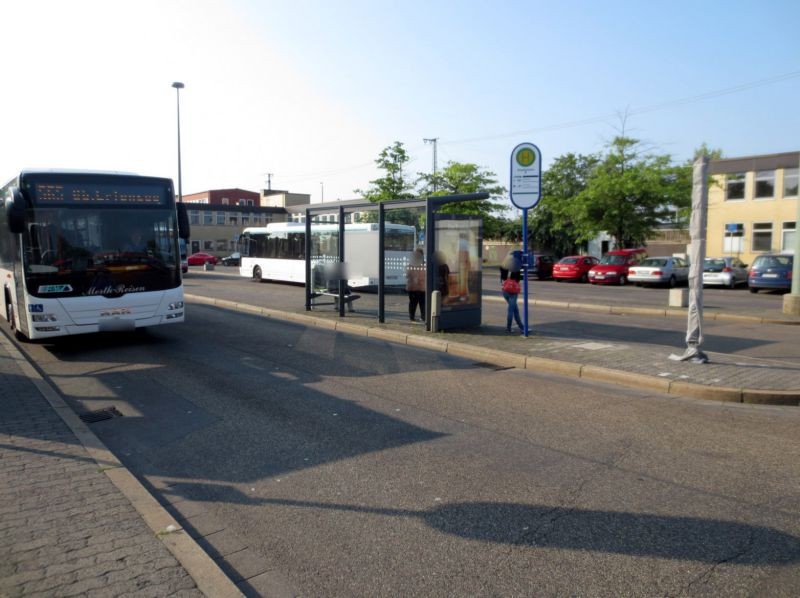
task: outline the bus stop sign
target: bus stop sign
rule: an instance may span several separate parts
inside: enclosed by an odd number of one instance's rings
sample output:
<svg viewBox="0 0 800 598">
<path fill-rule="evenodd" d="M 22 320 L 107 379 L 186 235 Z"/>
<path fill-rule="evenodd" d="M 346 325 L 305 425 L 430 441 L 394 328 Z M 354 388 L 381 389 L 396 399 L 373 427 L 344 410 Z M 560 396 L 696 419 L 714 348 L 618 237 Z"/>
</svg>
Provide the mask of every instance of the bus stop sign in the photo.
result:
<svg viewBox="0 0 800 598">
<path fill-rule="evenodd" d="M 515 207 L 522 209 L 534 208 L 539 203 L 541 192 L 541 154 L 539 148 L 531 143 L 521 143 L 514 148 L 511 155 L 510 174 L 510 195 L 512 203 Z"/>
</svg>

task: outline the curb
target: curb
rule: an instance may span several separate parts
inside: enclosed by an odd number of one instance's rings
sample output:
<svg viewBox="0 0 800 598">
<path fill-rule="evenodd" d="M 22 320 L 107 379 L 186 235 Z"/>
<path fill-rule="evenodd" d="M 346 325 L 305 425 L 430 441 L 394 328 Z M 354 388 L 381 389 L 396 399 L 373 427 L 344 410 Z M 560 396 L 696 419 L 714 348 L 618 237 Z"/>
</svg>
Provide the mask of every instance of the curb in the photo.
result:
<svg viewBox="0 0 800 598">
<path fill-rule="evenodd" d="M 587 311 L 609 314 L 622 315 L 631 314 L 664 317 L 677 317 L 686 318 L 689 311 L 685 308 L 679 308 L 667 307 L 663 308 L 628 306 L 617 306 L 598 304 L 577 303 L 537 299 L 529 299 L 529 305 L 536 306 Z M 752 316 L 744 314 L 718 313 L 704 311 L 704 319 L 712 320 L 746 322 L 764 324 L 800 326 L 800 319 L 783 319 L 771 317 Z M 499 302 L 504 301 L 501 297 L 486 296 L 482 299 Z"/>
<path fill-rule="evenodd" d="M 716 387 L 601 367 L 535 356 L 526 356 L 516 353 L 445 340 L 440 338 L 416 335 L 388 329 L 335 321 L 318 317 L 275 310 L 262 310 L 254 306 L 197 295 L 184 294 L 185 300 L 253 314 L 268 315 L 275 318 L 362 336 L 366 336 L 399 344 L 432 350 L 489 363 L 502 367 L 510 367 L 590 380 L 686 397 L 724 402 L 770 405 L 800 406 L 800 389 L 796 391 L 766 390 L 726 387 Z M 666 310 L 654 310 L 662 315 Z M 604 306 L 589 306 L 597 309 Z M 606 305 L 604 309 L 612 309 Z"/>
<path fill-rule="evenodd" d="M 208 597 L 243 597 L 244 595 L 214 561 L 118 459 L 75 413 L 52 386 L 43 378 L 18 347 L 4 334 L 0 334 L 0 341 L 27 379 L 31 381 L 39 392 L 70 429 L 101 471 L 128 500 L 154 534 L 167 548 L 192 578 L 201 592 Z"/>
</svg>

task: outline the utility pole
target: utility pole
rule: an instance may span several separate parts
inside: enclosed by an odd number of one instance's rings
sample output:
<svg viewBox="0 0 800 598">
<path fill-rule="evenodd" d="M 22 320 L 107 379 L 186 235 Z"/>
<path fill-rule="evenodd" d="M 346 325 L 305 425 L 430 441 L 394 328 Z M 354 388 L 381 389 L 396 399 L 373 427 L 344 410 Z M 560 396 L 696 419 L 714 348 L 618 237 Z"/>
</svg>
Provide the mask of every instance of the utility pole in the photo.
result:
<svg viewBox="0 0 800 598">
<path fill-rule="evenodd" d="M 271 190 L 271 177 L 273 176 L 272 173 L 266 173 L 267 179 L 267 189 L 270 190 Z"/>
<path fill-rule="evenodd" d="M 324 203 L 324 183 L 322 182 L 320 182 L 321 192 L 321 203 Z"/>
<path fill-rule="evenodd" d="M 431 143 L 433 146 L 433 191 L 435 192 L 437 189 L 436 183 L 437 163 L 437 143 L 439 138 L 423 138 L 424 143 Z"/>
</svg>

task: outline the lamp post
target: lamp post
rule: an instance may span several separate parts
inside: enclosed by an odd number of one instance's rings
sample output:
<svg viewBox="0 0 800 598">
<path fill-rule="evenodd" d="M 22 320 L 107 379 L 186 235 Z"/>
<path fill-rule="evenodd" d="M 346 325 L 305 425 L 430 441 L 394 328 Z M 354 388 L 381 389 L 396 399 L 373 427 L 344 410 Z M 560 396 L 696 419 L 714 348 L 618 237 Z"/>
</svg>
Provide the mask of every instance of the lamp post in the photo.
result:
<svg viewBox="0 0 800 598">
<path fill-rule="evenodd" d="M 797 199 L 796 216 L 794 234 L 794 251 L 791 289 L 790 293 L 784 295 L 783 302 L 783 313 L 790 315 L 800 316 L 800 190 L 796 192 Z M 798 168 L 798 175 L 800 175 L 800 167 Z M 797 188 L 800 189 L 800 184 Z"/>
<path fill-rule="evenodd" d="M 178 188 L 179 202 L 182 202 L 182 185 L 181 162 L 181 149 L 180 126 L 180 90 L 186 86 L 181 82 L 173 82 L 172 87 L 176 89 L 177 103 L 177 137 L 178 159 Z"/>
</svg>

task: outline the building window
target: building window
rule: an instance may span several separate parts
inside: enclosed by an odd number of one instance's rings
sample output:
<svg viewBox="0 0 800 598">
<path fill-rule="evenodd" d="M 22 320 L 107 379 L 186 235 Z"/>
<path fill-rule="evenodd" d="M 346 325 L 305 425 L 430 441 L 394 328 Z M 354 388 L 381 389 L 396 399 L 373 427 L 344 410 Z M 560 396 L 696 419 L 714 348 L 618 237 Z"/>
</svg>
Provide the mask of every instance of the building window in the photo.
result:
<svg viewBox="0 0 800 598">
<path fill-rule="evenodd" d="M 745 198 L 745 173 L 731 173 L 726 176 L 726 200 L 741 200 Z"/>
<path fill-rule="evenodd" d="M 203 213 L 203 224 L 206 225 L 211 225 L 213 221 L 212 222 L 212 217 L 213 213 L 211 211 L 207 211 Z"/>
<path fill-rule="evenodd" d="M 796 223 L 793 221 L 789 222 L 784 222 L 782 226 L 782 243 L 781 252 L 792 252 L 795 248 L 795 241 L 797 232 L 796 229 Z"/>
<path fill-rule="evenodd" d="M 201 224 L 200 223 L 200 216 L 198 211 L 196 210 L 190 210 L 189 213 L 190 220 L 190 224 L 197 225 Z"/>
<path fill-rule="evenodd" d="M 225 206 L 229 205 L 229 198 L 225 197 L 223 197 L 221 201 L 222 201 L 222 205 L 226 205 Z"/>
<path fill-rule="evenodd" d="M 775 177 L 775 170 L 769 170 L 767 171 L 757 171 L 755 177 L 755 199 L 770 199 L 774 197 Z"/>
<path fill-rule="evenodd" d="M 228 220 L 228 224 L 234 226 L 238 225 L 238 214 L 234 213 L 230 213 L 229 216 Z"/>
<path fill-rule="evenodd" d="M 228 244 L 227 240 L 223 239 L 218 239 L 216 242 L 216 251 L 224 252 L 227 250 Z"/>
<path fill-rule="evenodd" d="M 216 215 L 216 224 L 219 225 L 224 225 L 225 223 L 225 212 L 217 212 Z"/>
<path fill-rule="evenodd" d="M 724 241 L 723 252 L 729 254 L 737 254 L 742 253 L 743 249 L 744 227 L 743 223 L 729 223 L 725 225 Z"/>
<path fill-rule="evenodd" d="M 752 251 L 757 252 L 768 252 L 772 250 L 772 241 L 773 227 L 772 223 L 753 223 L 752 246 Z"/>
<path fill-rule="evenodd" d="M 784 170 L 783 193 L 783 198 L 790 197 L 798 197 L 798 174 L 800 169 L 796 168 L 788 168 Z"/>
<path fill-rule="evenodd" d="M 203 250 L 207 252 L 209 251 L 213 251 L 213 241 L 203 241 Z"/>
<path fill-rule="evenodd" d="M 252 199 L 248 199 L 247 202 L 247 206 L 251 206 L 250 207 L 254 206 L 254 200 Z"/>
<path fill-rule="evenodd" d="M 250 218 L 248 214 L 242 214 L 241 221 L 242 226 L 249 226 L 250 220 Z"/>
</svg>

